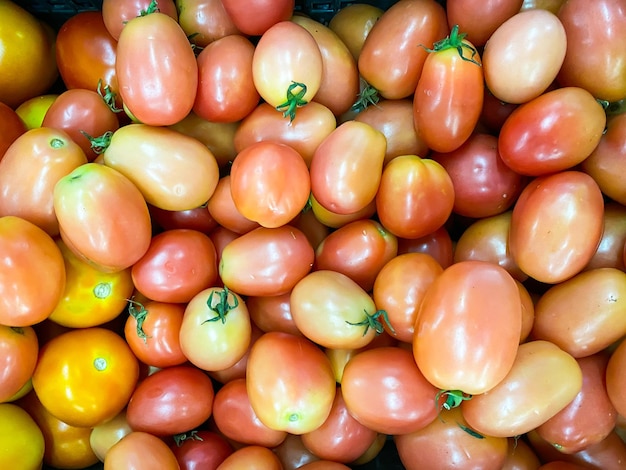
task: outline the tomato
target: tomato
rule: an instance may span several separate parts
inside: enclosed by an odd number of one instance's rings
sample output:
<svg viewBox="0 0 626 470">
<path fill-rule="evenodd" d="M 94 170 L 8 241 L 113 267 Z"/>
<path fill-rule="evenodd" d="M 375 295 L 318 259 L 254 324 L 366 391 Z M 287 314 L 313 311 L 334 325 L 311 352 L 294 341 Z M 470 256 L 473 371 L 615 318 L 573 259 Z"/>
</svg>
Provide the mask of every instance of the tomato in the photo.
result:
<svg viewBox="0 0 626 470">
<path fill-rule="evenodd" d="M 58 75 L 58 70 L 54 59 L 55 35 L 51 28 L 43 23 L 17 3 L 10 0 L 1 0 L 0 5 L 0 13 L 4 23 L 0 35 L 0 49 L 2 53 L 0 57 L 0 101 L 14 109 L 23 102 L 43 93 L 53 85 Z"/>
<path fill-rule="evenodd" d="M 198 66 L 194 53 L 184 32 L 176 20 L 163 13 L 156 12 L 131 19 L 122 30 L 117 47 L 117 58 L 115 66 L 122 100 L 125 106 L 138 121 L 155 126 L 165 126 L 173 124 L 184 118 L 192 110 L 198 86 Z"/>
<path fill-rule="evenodd" d="M 601 191 L 591 177 L 582 172 L 570 170 L 536 178 L 525 187 L 514 207 L 510 224 L 509 247 L 513 259 L 522 271 L 532 278 L 545 283 L 556 283 L 564 281 L 582 270 L 592 257 L 601 239 L 603 228 L 603 197 Z"/>
<path fill-rule="evenodd" d="M 240 33 L 225 9 L 221 0 L 175 0 L 176 8 L 178 12 L 178 21 L 182 28 L 193 44 L 200 47 L 205 47 L 212 42 L 229 35 Z"/>
<path fill-rule="evenodd" d="M 523 10 L 541 8 L 548 10 L 555 14 L 557 14 L 560 8 L 565 1 L 566 0 L 524 0 L 520 10 Z"/>
<path fill-rule="evenodd" d="M 282 444 L 273 449 L 274 453 L 278 456 L 283 466 L 283 470 L 294 470 L 301 467 L 306 464 L 320 460 L 306 448 L 302 442 L 301 435 L 288 434 Z"/>
<path fill-rule="evenodd" d="M 262 141 L 274 141 L 288 145 L 297 151 L 309 166 L 317 147 L 336 127 L 336 119 L 331 110 L 322 104 L 313 101 L 298 110 L 298 119 L 291 122 L 283 117 L 281 113 L 267 103 L 261 103 L 247 116 L 241 122 L 234 135 L 234 146 L 239 153 L 251 144 Z"/>
<path fill-rule="evenodd" d="M 107 30 L 101 11 L 83 11 L 69 17 L 59 29 L 56 39 L 56 60 L 61 78 L 65 87 L 69 89 L 80 88 L 94 91 L 98 89 L 105 91 L 106 87 L 115 95 L 117 106 L 121 106 L 122 102 L 119 93 L 118 77 L 115 68 L 117 57 L 117 41 Z"/>
<path fill-rule="evenodd" d="M 367 292 L 371 291 L 376 277 L 383 266 L 397 255 L 397 238 L 386 230 L 377 221 L 370 219 L 361 219 L 347 224 L 328 235 L 317 247 L 314 268 L 318 270 L 331 270 L 339 272 L 348 276 Z"/>
<path fill-rule="evenodd" d="M 604 130 L 606 118 L 602 107 L 589 92 L 581 88 L 570 87 L 557 89 L 545 93 L 515 109 L 503 124 L 498 139 L 498 151 L 504 163 L 517 173 L 534 176 L 544 175 L 572 168 L 587 158 L 598 145 Z"/>
<path fill-rule="evenodd" d="M 164 368 L 148 376 L 138 384 L 129 400 L 126 412 L 126 418 L 131 428 L 135 431 L 149 432 L 154 435 L 163 436 L 178 434 L 192 430 L 202 424 L 210 417 L 212 412 L 214 392 L 211 380 L 204 372 L 195 367 L 184 365 L 177 365 Z"/>
<path fill-rule="evenodd" d="M 381 8 L 371 4 L 361 3 L 347 5 L 335 12 L 329 22 L 328 27 L 337 34 L 346 45 L 354 58 L 357 62 L 366 38 L 374 25 L 384 12 Z"/>
<path fill-rule="evenodd" d="M 260 227 L 240 236 L 231 242 L 223 249 L 219 267 L 219 273 L 224 285 L 241 295 L 278 295 L 290 291 L 300 279 L 310 272 L 314 259 L 314 251 L 305 235 L 300 230 L 288 225 L 275 228 Z"/>
<path fill-rule="evenodd" d="M 191 433 L 183 439 L 177 439 L 175 444 L 170 446 L 180 466 L 180 470 L 215 470 L 234 450 L 227 440 L 221 435 L 215 432 L 201 429 L 196 432 Z"/>
<path fill-rule="evenodd" d="M 49 466 L 57 468 L 85 468 L 98 462 L 98 458 L 92 449 L 89 440 L 92 428 L 70 426 L 50 414 L 43 406 L 33 391 L 20 400 L 18 404 L 30 414 L 42 431 L 45 442 L 44 463 Z"/>
<path fill-rule="evenodd" d="M 270 448 L 280 445 L 286 437 L 286 432 L 271 429 L 261 422 L 256 415 L 250 404 L 247 391 L 245 378 L 238 378 L 225 383 L 216 394 L 213 404 L 213 419 L 218 430 L 229 439 L 244 445 L 257 445 Z"/>
<path fill-rule="evenodd" d="M 217 257 L 215 247 L 209 236 L 195 230 L 175 229 L 163 232 L 154 236 L 146 253 L 131 268 L 132 278 L 136 289 L 150 299 L 163 302 L 176 303 L 187 303 L 199 292 L 213 285 L 217 280 Z"/>
<path fill-rule="evenodd" d="M 314 430 L 321 426 L 329 416 L 336 390 L 335 380 L 329 361 L 322 351 L 312 342 L 305 338 L 280 332 L 269 332 L 262 335 L 253 345 L 248 361 L 246 375 L 246 385 L 251 407 L 261 422 L 272 429 L 300 435 Z"/>
<path fill-rule="evenodd" d="M 378 91 L 382 97 L 389 99 L 407 98 L 414 94 L 423 66 L 428 54 L 425 48 L 432 48 L 434 43 L 446 35 L 448 31 L 446 14 L 444 8 L 434 0 L 412 0 L 407 2 L 398 2 L 389 7 L 372 27 L 365 40 L 358 59 L 358 68 L 364 80 Z"/>
<path fill-rule="evenodd" d="M 512 206 L 521 192 L 526 182 L 523 176 L 517 173 L 503 163 L 498 150 L 498 138 L 492 135 L 477 132 L 472 134 L 459 148 L 447 153 L 434 152 L 430 157 L 442 165 L 452 180 L 454 185 L 455 199 L 453 210 L 456 214 L 476 219 L 489 217 L 504 212 Z"/>
<path fill-rule="evenodd" d="M 51 414 L 69 425 L 84 427 L 93 427 L 115 417 L 127 404 L 139 377 L 139 368 L 137 360 L 124 340 L 111 330 L 99 327 L 82 329 L 74 329 L 55 337 L 42 346 L 40 350 L 39 360 L 32 377 L 34 390 L 43 405 Z"/>
<path fill-rule="evenodd" d="M 301 469 L 306 470 L 349 470 L 350 467 L 338 462 L 331 460 L 318 460 L 306 464 L 300 467 Z"/>
<path fill-rule="evenodd" d="M 626 97 L 626 64 L 623 59 L 623 49 L 618 46 L 626 40 L 626 13 L 620 0 L 604 0 L 590 3 L 578 0 L 567 0 L 558 12 L 558 16 L 564 27 L 567 37 L 567 50 L 563 64 L 556 80 L 563 86 L 579 86 L 586 89 L 597 98 L 609 101 L 617 101 Z"/>
<path fill-rule="evenodd" d="M 626 272 L 623 256 L 623 249 L 626 243 L 626 207 L 613 201 L 609 201 L 605 206 L 603 215 L 604 221 L 604 227 L 602 237 L 594 255 L 584 270 L 607 267 L 615 268 Z"/>
<path fill-rule="evenodd" d="M 7 104 L 0 102 L 0 128 L 1 132 L 0 143 L 0 160 L 2 159 L 6 151 L 15 140 L 27 130 L 25 123 L 17 112 L 7 105 Z"/>
<path fill-rule="evenodd" d="M 297 151 L 287 145 L 274 142 L 259 142 L 250 145 L 238 153 L 232 165 L 230 173 L 231 195 L 237 210 L 246 218 L 259 223 L 262 227 L 275 228 L 287 224 L 301 212 L 307 203 L 310 192 L 310 182 L 309 171 L 306 164 Z"/>
<path fill-rule="evenodd" d="M 33 328 L 29 326 L 21 327 L 11 327 L 0 324 L 0 349 L 2 353 L 0 357 L 2 361 L 2 374 L 0 377 L 0 403 L 10 400 L 18 393 L 31 378 L 36 365 L 39 348 L 39 341 Z"/>
<path fill-rule="evenodd" d="M 30 415 L 18 405 L 3 402 L 0 406 L 0 446 L 3 450 L 0 454 L 0 464 L 6 468 L 18 468 L 26 470 L 37 470 L 42 468 L 45 442 L 42 431 Z"/>
<path fill-rule="evenodd" d="M 337 213 L 329 210 L 322 206 L 311 193 L 309 200 L 310 209 L 317 221 L 330 229 L 337 229 L 350 223 L 356 221 L 366 219 L 373 217 L 376 212 L 376 203 L 375 199 L 361 209 L 357 211 L 346 214 Z"/>
<path fill-rule="evenodd" d="M 251 470 L 283 470 L 283 467 L 279 459 L 274 452 L 266 447 L 253 445 L 255 446 L 245 446 L 237 450 L 227 457 L 217 468 L 217 470 L 236 470 L 245 468 Z"/>
<path fill-rule="evenodd" d="M 102 325 L 116 318 L 124 309 L 134 290 L 130 268 L 113 273 L 103 273 L 75 255 L 61 239 L 54 239 L 64 259 L 66 277 L 65 290 L 62 297 L 48 318 L 57 324 L 72 328 L 83 328 Z"/>
<path fill-rule="evenodd" d="M 65 269 L 61 253 L 51 237 L 40 228 L 24 219 L 13 216 L 0 217 L 0 257 L 3 261 L 3 268 L 0 275 L 0 289 L 2 293 L 0 307 L 0 324 L 8 326 L 21 327 L 33 325 L 46 319 L 60 300 L 65 286 Z M 35 266 L 47 275 L 34 280 L 32 270 Z"/>
<path fill-rule="evenodd" d="M 272 25 L 262 35 L 256 46 L 253 58 L 253 78 L 255 86 L 263 100 L 283 113 L 292 122 L 295 118 L 297 108 L 304 105 L 312 99 L 319 89 L 321 83 L 323 63 L 321 52 L 313 36 L 303 27 L 291 21 L 281 21 Z M 251 10 L 250 5 L 246 4 L 247 15 Z M 284 41 L 285 37 L 289 37 L 289 41 Z M 274 5 L 273 11 L 278 11 Z M 265 2 L 259 2 L 265 6 Z"/>
<path fill-rule="evenodd" d="M 158 208 L 154 206 L 149 206 L 150 212 L 153 222 L 157 224 L 160 229 L 165 230 L 183 229 L 194 230 L 208 235 L 212 230 L 216 228 L 218 224 L 210 215 L 205 205 L 191 209 L 178 211 L 170 211 Z"/>
<path fill-rule="evenodd" d="M 492 389 L 463 402 L 461 406 L 463 415 L 469 426 L 481 434 L 497 437 L 512 437 L 531 431 L 548 420 L 570 403 L 580 391 L 582 386 L 582 373 L 579 365 L 573 357 L 549 341 L 537 340 L 520 344 L 512 367 L 506 376 Z"/>
<path fill-rule="evenodd" d="M 151 0 L 103 0 L 101 7 L 102 16 L 107 30 L 115 40 L 119 40 L 120 35 L 122 30 L 129 21 L 139 16 L 145 15 L 150 9 Z M 178 20 L 178 15 L 176 6 L 173 0 L 158 0 L 158 11 L 169 16 L 174 20 Z"/>
<path fill-rule="evenodd" d="M 220 227 L 231 231 L 238 235 L 249 232 L 256 228 L 260 227 L 259 223 L 245 217 L 237 208 L 234 202 L 231 191 L 231 176 L 228 174 L 220 178 L 213 193 L 207 203 L 207 209 L 212 218 L 217 221 Z"/>
<path fill-rule="evenodd" d="M 443 226 L 438 229 L 421 237 L 413 239 L 398 238 L 398 254 L 410 253 L 412 252 L 430 254 L 444 269 L 453 263 L 453 245 L 451 237 L 445 226 Z"/>
<path fill-rule="evenodd" d="M 507 439 L 508 443 L 508 449 L 507 456 L 501 470 L 537 470 L 540 465 L 539 459 L 529 444 L 527 444 L 525 440 L 514 437 Z"/>
<path fill-rule="evenodd" d="M 211 197 L 219 179 L 219 170 L 217 162 L 211 151 L 195 139 L 170 129 L 142 124 L 129 124 L 121 128 L 113 134 L 109 144 L 104 152 L 104 164 L 117 170 L 131 180 L 143 194 L 147 202 L 157 207 L 168 210 L 188 210 L 204 204 Z"/>
<path fill-rule="evenodd" d="M 346 121 L 329 134 L 317 148 L 313 156 L 310 169 L 311 191 L 316 200 L 327 210 L 340 214 L 348 214 L 356 212 L 364 208 L 375 198 L 381 177 L 386 148 L 386 140 L 384 134 L 366 123 L 354 121 Z"/>
<path fill-rule="evenodd" d="M 352 107 L 360 91 L 360 80 L 356 61 L 343 41 L 333 30 L 318 21 L 303 15 L 294 15 L 290 20 L 303 27 L 311 34 L 317 43 L 322 57 L 322 76 L 320 86 L 314 100 L 326 106 L 337 116 L 344 114 Z"/>
<path fill-rule="evenodd" d="M 599 353 L 576 360 L 581 368 L 583 381 L 581 390 L 569 404 L 554 416 L 536 428 L 537 433 L 556 448 L 565 454 L 574 453 L 601 441 L 611 433 L 615 427 L 617 413 L 608 396 L 605 384 L 605 380 L 608 358 L 607 354 Z"/>
<path fill-rule="evenodd" d="M 626 343 L 622 340 L 612 354 L 607 365 L 606 372 L 606 389 L 611 402 L 621 416 L 626 415 L 626 389 L 624 385 L 626 374 L 623 373 L 626 368 Z"/>
<path fill-rule="evenodd" d="M 452 181 L 443 166 L 431 159 L 424 159 L 414 155 L 405 155 L 394 158 L 383 170 L 378 192 L 375 197 L 378 217 L 382 225 L 389 231 L 398 237 L 411 239 L 423 237 L 442 227 L 452 212 L 454 201 L 454 189 Z"/>
<path fill-rule="evenodd" d="M 53 205 L 53 188 L 60 179 L 87 161 L 84 153 L 65 131 L 48 128 L 39 128 L 27 131 L 14 141 L 0 161 L 0 215 L 12 215 L 21 217 L 35 224 L 52 236 L 58 235 L 59 228 Z"/>
<path fill-rule="evenodd" d="M 218 371 L 231 367 L 244 356 L 249 346 L 251 339 L 251 324 L 247 308 L 241 297 L 225 288 L 210 287 L 196 294 L 185 307 L 185 311 L 179 333 L 180 346 L 184 354 L 192 364 L 206 371 Z"/>
<path fill-rule="evenodd" d="M 413 109 L 415 128 L 428 147 L 439 152 L 450 152 L 459 148 L 469 137 L 476 126 L 482 111 L 484 91 L 484 78 L 479 54 L 473 45 L 464 38 L 464 34 L 459 32 L 458 26 L 454 26 L 449 36 L 435 43 L 424 63 L 414 94 Z"/>
<path fill-rule="evenodd" d="M 568 39 L 565 29 L 555 14 L 543 9 L 535 9 L 518 12 L 502 23 L 491 35 L 486 42 L 483 55 L 485 82 L 491 93 L 500 100 L 509 103 L 522 103 L 527 102 L 541 95 L 554 81 L 565 58 Z M 546 48 L 545 44 L 550 44 L 550 48 Z"/>
<path fill-rule="evenodd" d="M 251 41 L 242 35 L 233 34 L 216 40 L 206 46 L 197 56 L 199 77 L 198 87 L 193 107 L 193 111 L 202 118 L 214 122 L 237 122 L 244 118 L 257 106 L 260 97 L 255 87 L 252 77 L 252 59 L 255 48 Z"/>
<path fill-rule="evenodd" d="M 365 453 L 377 437 L 378 433 L 357 421 L 348 411 L 342 392 L 341 387 L 337 387 L 336 393 L 329 417 L 319 428 L 301 436 L 303 444 L 318 457 L 332 461 L 344 463 L 351 463 Z"/>
<path fill-rule="evenodd" d="M 140 191 L 131 180 L 113 168 L 92 162 L 80 166 L 59 180 L 53 189 L 54 208 L 59 224 L 62 239 L 70 249 L 81 258 L 87 260 L 101 270 L 113 272 L 122 270 L 131 266 L 141 258 L 149 248 L 152 235 L 152 229 L 149 211 L 145 200 Z"/>
<path fill-rule="evenodd" d="M 483 126 L 487 128 L 485 129 L 494 135 L 499 133 L 503 124 L 509 116 L 519 105 L 515 104 L 507 103 L 501 101 L 494 96 L 487 87 L 484 87 L 483 107 L 478 126 Z"/>
<path fill-rule="evenodd" d="M 111 447 L 104 460 L 104 470 L 117 470 L 122 468 L 126 468 L 136 470 L 147 470 L 157 468 L 164 470 L 179 470 L 180 468 L 174 454 L 165 442 L 158 437 L 148 433 L 136 431 L 128 434 Z"/>
<path fill-rule="evenodd" d="M 415 324 L 419 307 L 427 290 L 434 281 L 443 271 L 442 266 L 429 254 L 412 252 L 399 255 L 388 261 L 377 274 L 373 287 L 373 299 L 377 307 L 387 312 L 390 325 L 384 324 L 386 332 L 404 342 L 412 343 Z"/>
<path fill-rule="evenodd" d="M 298 216 L 291 221 L 292 225 L 302 231 L 307 237 L 311 245 L 315 249 L 317 249 L 321 243 L 331 232 L 331 228 L 321 222 L 316 216 L 309 205 L 311 200 L 309 197 L 309 202 Z"/>
<path fill-rule="evenodd" d="M 275 296 L 251 296 L 246 299 L 246 303 L 248 308 L 251 319 L 256 326 L 260 328 L 263 332 L 276 331 L 280 331 L 296 335 L 303 335 L 295 324 L 292 316 L 290 299 L 291 291 Z"/>
<path fill-rule="evenodd" d="M 124 336 L 130 348 L 138 359 L 144 364 L 159 368 L 163 368 L 182 364 L 188 361 L 180 346 L 179 334 L 186 305 L 154 301 L 149 301 L 144 304 L 139 304 L 132 301 L 129 307 L 129 314 L 124 325 Z"/>
<path fill-rule="evenodd" d="M 90 445 L 99 460 L 103 462 L 106 454 L 112 446 L 132 431 L 126 419 L 126 414 L 124 410 L 107 422 L 100 424 L 92 428 L 89 438 Z"/>
<path fill-rule="evenodd" d="M 501 470 L 507 455 L 508 445 L 507 439 L 503 437 L 484 436 L 477 433 L 468 426 L 459 408 L 453 408 L 449 410 L 442 410 L 437 419 L 433 419 L 427 426 L 413 432 L 394 436 L 394 440 L 401 461 L 407 470 L 415 470 L 423 468 L 438 468 L 442 469 L 473 468 Z"/>
<path fill-rule="evenodd" d="M 215 381 L 221 384 L 225 384 L 236 379 L 244 379 L 246 376 L 246 370 L 249 357 L 249 353 L 251 348 L 256 341 L 264 332 L 256 325 L 252 321 L 251 326 L 251 334 L 248 348 L 241 358 L 236 363 L 229 367 L 224 369 L 213 371 L 208 371 L 208 375 Z"/>
</svg>

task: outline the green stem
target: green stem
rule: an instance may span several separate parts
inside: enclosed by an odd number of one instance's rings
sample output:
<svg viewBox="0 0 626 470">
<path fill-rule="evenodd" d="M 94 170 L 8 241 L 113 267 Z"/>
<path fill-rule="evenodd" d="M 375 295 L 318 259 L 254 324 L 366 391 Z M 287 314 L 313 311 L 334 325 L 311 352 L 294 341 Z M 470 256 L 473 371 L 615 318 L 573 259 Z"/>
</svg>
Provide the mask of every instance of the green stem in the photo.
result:
<svg viewBox="0 0 626 470">
<path fill-rule="evenodd" d="M 359 94 L 356 102 L 352 105 L 351 110 L 356 112 L 360 112 L 364 110 L 369 106 L 372 105 L 376 106 L 380 100 L 380 96 L 378 90 L 371 85 L 367 83 L 362 89 Z"/>
<path fill-rule="evenodd" d="M 365 326 L 363 336 L 365 336 L 369 330 L 371 328 L 375 330 L 377 335 L 384 333 L 384 327 L 380 319 L 382 317 L 384 322 L 386 323 L 392 333 L 395 334 L 395 331 L 389 321 L 387 312 L 384 310 L 379 310 L 371 315 L 366 311 L 364 309 L 365 317 L 362 321 L 353 323 L 353 322 L 346 321 L 347 324 L 354 326 Z"/>
<path fill-rule="evenodd" d="M 129 304 L 128 310 L 129 314 L 135 319 L 137 324 L 136 328 L 136 332 L 139 338 L 141 338 L 146 344 L 149 337 L 143 329 L 143 325 L 146 319 L 148 312 L 142 304 L 133 300 L 128 300 Z"/>
<path fill-rule="evenodd" d="M 481 63 L 474 58 L 477 54 L 477 50 L 469 44 L 463 41 L 467 34 L 459 32 L 459 25 L 454 25 L 451 30 L 450 35 L 443 39 L 435 43 L 432 49 L 427 48 L 423 46 L 429 53 L 444 51 L 450 49 L 456 49 L 462 60 L 471 62 L 481 67 Z M 467 58 L 464 54 L 464 50 L 471 52 L 471 56 Z"/>
<path fill-rule="evenodd" d="M 291 123 L 294 120 L 297 108 L 306 105 L 308 102 L 304 98 L 308 89 L 304 83 L 292 81 L 287 90 L 286 95 L 286 101 L 275 108 L 279 111 L 283 111 L 283 117 L 289 117 Z M 299 88 L 296 93 L 293 91 Z"/>
<path fill-rule="evenodd" d="M 226 321 L 226 316 L 228 312 L 238 307 L 239 303 L 238 298 L 233 294 L 233 304 L 229 304 L 228 301 L 229 290 L 225 287 L 224 289 L 219 292 L 219 300 L 217 304 L 213 307 L 213 296 L 215 291 L 211 292 L 207 300 L 206 304 L 210 310 L 216 313 L 216 316 L 208 319 L 201 323 L 221 321 L 223 325 Z"/>
<path fill-rule="evenodd" d="M 90 142 L 92 150 L 97 154 L 101 154 L 109 147 L 113 133 L 112 131 L 108 131 L 101 136 L 97 137 L 92 137 L 87 133 L 81 130 L 81 134 L 85 136 Z"/>
</svg>

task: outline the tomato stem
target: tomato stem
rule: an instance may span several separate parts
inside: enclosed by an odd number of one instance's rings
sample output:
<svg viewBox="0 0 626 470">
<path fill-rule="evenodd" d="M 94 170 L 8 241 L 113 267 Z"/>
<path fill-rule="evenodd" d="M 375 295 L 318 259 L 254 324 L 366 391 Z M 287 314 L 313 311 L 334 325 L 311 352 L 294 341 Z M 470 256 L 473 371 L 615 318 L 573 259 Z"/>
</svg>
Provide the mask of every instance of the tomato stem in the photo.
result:
<svg viewBox="0 0 626 470">
<path fill-rule="evenodd" d="M 471 45 L 462 41 L 468 34 L 459 32 L 459 27 L 456 23 L 452 28 L 449 36 L 439 41 L 435 42 L 432 49 L 427 48 L 421 44 L 429 53 L 444 51 L 450 49 L 456 49 L 462 60 L 471 62 L 481 67 L 481 63 L 474 58 L 478 51 Z M 464 54 L 464 49 L 465 49 L 471 52 L 471 56 L 467 58 Z"/>
<path fill-rule="evenodd" d="M 216 313 L 216 316 L 208 319 L 201 323 L 203 324 L 207 322 L 214 322 L 220 320 L 223 325 L 226 321 L 226 316 L 228 312 L 238 307 L 239 303 L 238 299 L 234 294 L 233 297 L 234 301 L 232 305 L 228 303 L 229 290 L 225 287 L 222 291 L 219 292 L 219 299 L 218 303 L 214 306 L 212 305 L 213 297 L 215 291 L 211 292 L 207 300 L 207 305 L 210 310 Z"/>
<path fill-rule="evenodd" d="M 101 136 L 97 137 L 93 137 L 84 131 L 80 130 L 81 134 L 85 136 L 90 142 L 91 148 L 96 154 L 101 154 L 107 149 L 110 144 L 113 133 L 112 131 L 108 131 Z"/>
<path fill-rule="evenodd" d="M 11 330 L 16 333 L 20 335 L 25 335 L 24 329 L 21 327 L 10 327 Z"/>
<path fill-rule="evenodd" d="M 380 98 L 378 90 L 371 85 L 367 83 L 361 90 L 356 101 L 352 106 L 350 111 L 359 112 L 365 110 L 368 106 L 372 105 L 376 106 L 379 102 Z"/>
<path fill-rule="evenodd" d="M 136 328 L 136 332 L 139 338 L 141 338 L 146 344 L 149 337 L 143 329 L 143 325 L 146 318 L 148 314 L 148 310 L 144 306 L 144 305 L 131 299 L 128 300 L 129 304 L 128 311 L 131 316 L 135 319 L 137 324 Z"/>
<path fill-rule="evenodd" d="M 146 16 L 152 13 L 159 12 L 160 10 L 158 6 L 158 1 L 156 0 L 151 0 L 150 4 L 148 6 L 145 10 L 141 10 L 139 16 L 141 17 Z"/>
<path fill-rule="evenodd" d="M 395 331 L 389 321 L 387 312 L 384 310 L 379 310 L 371 315 L 364 309 L 365 316 L 364 320 L 355 323 L 346 321 L 349 325 L 356 326 L 365 326 L 363 336 L 365 336 L 371 327 L 375 330 L 377 335 L 384 333 L 384 327 L 380 319 L 381 316 L 393 334 L 395 334 Z"/>
<path fill-rule="evenodd" d="M 478 439 L 483 439 L 486 437 L 468 427 L 458 422 L 457 421 L 457 425 L 464 431 L 474 437 Z"/>
<path fill-rule="evenodd" d="M 304 83 L 292 81 L 287 90 L 286 95 L 286 101 L 275 108 L 279 111 L 285 110 L 283 113 L 283 117 L 289 116 L 290 122 L 294 121 L 297 108 L 305 105 L 309 102 L 303 99 L 308 89 Z M 294 90 L 298 88 L 300 89 L 294 94 Z"/>
<path fill-rule="evenodd" d="M 438 410 L 443 409 L 450 410 L 459 406 L 463 401 L 470 400 L 473 396 L 463 392 L 460 390 L 440 390 L 435 397 L 435 405 Z M 439 404 L 441 397 L 445 397 L 440 409 Z"/>
<path fill-rule="evenodd" d="M 172 436 L 174 441 L 178 448 L 179 447 L 180 447 L 184 441 L 188 440 L 192 440 L 203 441 L 202 437 L 198 436 L 196 430 L 191 431 L 178 434 Z"/>
<path fill-rule="evenodd" d="M 97 92 L 102 98 L 106 105 L 115 113 L 119 113 L 124 110 L 116 107 L 115 100 L 117 95 L 111 89 L 109 85 L 105 85 L 102 88 L 102 83 L 103 83 L 102 79 L 99 79 L 97 87 Z"/>
</svg>

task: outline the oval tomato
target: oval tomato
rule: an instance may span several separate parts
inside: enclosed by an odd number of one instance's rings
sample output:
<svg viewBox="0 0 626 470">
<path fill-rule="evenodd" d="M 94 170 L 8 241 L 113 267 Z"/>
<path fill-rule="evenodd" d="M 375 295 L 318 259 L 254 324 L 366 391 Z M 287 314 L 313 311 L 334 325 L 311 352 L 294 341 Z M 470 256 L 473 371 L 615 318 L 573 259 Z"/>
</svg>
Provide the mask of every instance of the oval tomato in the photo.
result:
<svg viewBox="0 0 626 470">
<path fill-rule="evenodd" d="M 365 3 L 357 3 L 347 5 L 335 12 L 328 24 L 329 28 L 335 32 L 346 45 L 357 62 L 366 38 L 374 25 L 383 14 L 384 10 L 374 5 Z"/>
<path fill-rule="evenodd" d="M 0 403 L 11 400 L 31 378 L 35 368 L 39 349 L 39 344 L 37 336 L 34 329 L 30 326 L 22 327 L 11 327 L 0 324 L 0 357 L 2 362 L 0 380 Z"/>
<path fill-rule="evenodd" d="M 101 10 L 104 22 L 108 31 L 115 40 L 119 40 L 120 35 L 122 30 L 129 21 L 139 16 L 144 16 L 149 10 L 151 6 L 151 0 L 102 0 Z M 158 11 L 171 17 L 175 20 L 178 20 L 177 10 L 173 0 L 158 0 Z"/>
<path fill-rule="evenodd" d="M 221 177 L 218 181 L 215 190 L 211 196 L 207 203 L 207 209 L 212 218 L 219 224 L 218 228 L 226 229 L 238 235 L 249 232 L 261 226 L 258 222 L 248 219 L 238 210 L 234 202 L 231 191 L 231 176 L 228 174 Z"/>
<path fill-rule="evenodd" d="M 216 470 L 219 465 L 235 450 L 223 436 L 215 432 L 202 429 L 191 434 L 184 439 L 178 439 L 175 444 L 170 446 L 180 466 L 180 470 Z"/>
<path fill-rule="evenodd" d="M 175 2 L 178 13 L 178 21 L 192 43 L 200 47 L 204 47 L 212 42 L 229 35 L 240 33 L 225 9 L 221 0 L 176 0 Z"/>
<path fill-rule="evenodd" d="M 624 416 L 626 411 L 626 388 L 624 387 L 626 374 L 623 373 L 626 369 L 626 341 L 622 340 L 612 353 L 607 365 L 606 374 L 606 386 L 607 392 L 612 404 L 620 415 Z"/>
<path fill-rule="evenodd" d="M 253 445 L 241 447 L 230 455 L 218 466 L 217 470 L 236 470 L 245 468 L 251 470 L 283 470 L 283 467 L 277 455 L 271 450 L 266 447 Z"/>
<path fill-rule="evenodd" d="M 25 470 L 38 470 L 42 468 L 45 443 L 43 433 L 32 417 L 21 407 L 15 404 L 4 403 L 0 405 L 0 444 L 4 450 L 0 455 L 0 463 L 3 467 L 10 468 L 17 466 Z"/>
<path fill-rule="evenodd" d="M 104 460 L 104 470 L 117 470 L 121 468 L 131 468 L 134 470 L 148 470 L 156 468 L 163 470 L 179 470 L 180 468 L 175 456 L 166 443 L 160 438 L 152 434 L 138 431 L 133 431 L 124 437 L 109 449 Z"/>
<path fill-rule="evenodd" d="M 292 15 L 294 10 L 295 4 L 294 0 L 281 0 L 277 1 L 259 0 L 254 0 L 248 1 L 245 5 L 235 0 L 222 0 L 224 8 L 235 25 L 240 31 L 247 35 L 258 36 L 262 35 L 272 26 L 279 22 L 288 20 Z"/>
</svg>

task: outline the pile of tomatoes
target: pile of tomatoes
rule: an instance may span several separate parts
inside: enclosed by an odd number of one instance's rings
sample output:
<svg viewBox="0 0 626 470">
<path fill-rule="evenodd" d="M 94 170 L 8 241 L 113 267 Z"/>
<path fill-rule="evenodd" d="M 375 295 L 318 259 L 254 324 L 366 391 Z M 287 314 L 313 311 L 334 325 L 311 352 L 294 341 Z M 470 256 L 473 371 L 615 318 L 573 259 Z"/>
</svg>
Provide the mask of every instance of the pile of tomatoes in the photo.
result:
<svg viewBox="0 0 626 470">
<path fill-rule="evenodd" d="M 386 9 L 358 1 L 337 11 L 327 24 L 297 12 L 294 0 L 103 0 L 101 10 L 77 13 L 55 30 L 9 0 L 0 0 L 0 261 L 0 467 L 78 469 L 102 463 L 105 469 L 346 469 L 370 464 L 390 444 L 406 469 L 617 469 L 626 467 L 626 112 L 626 3 L 622 0 L 448 0 L 399 0 Z"/>
</svg>

